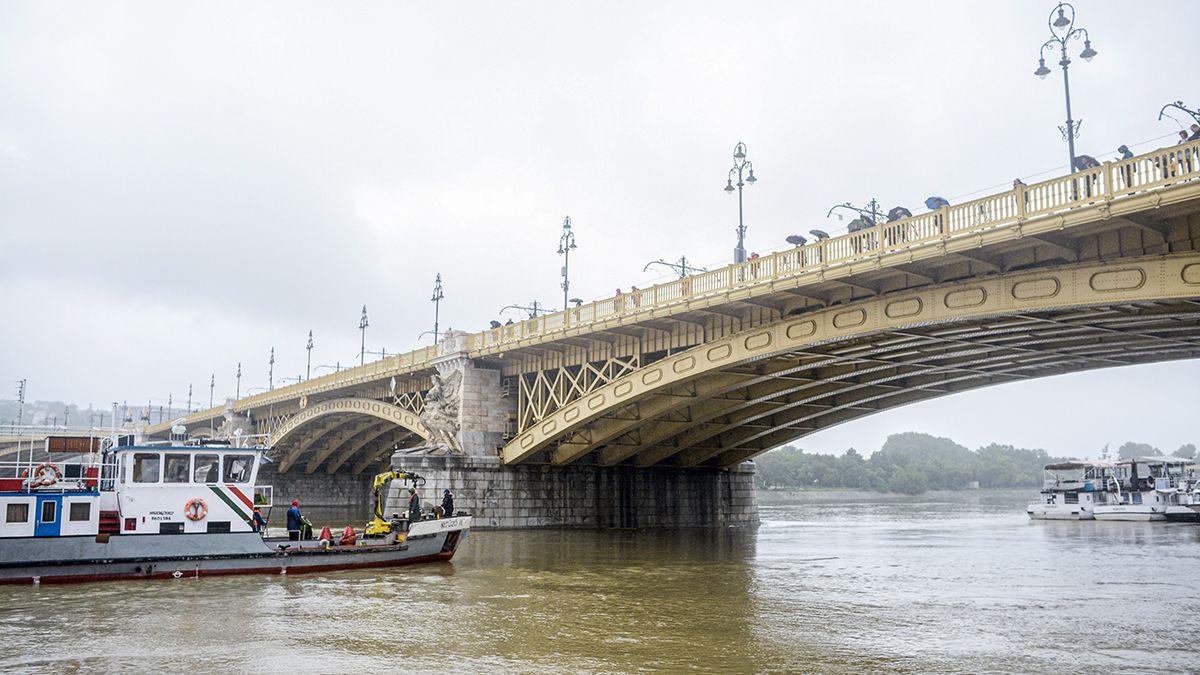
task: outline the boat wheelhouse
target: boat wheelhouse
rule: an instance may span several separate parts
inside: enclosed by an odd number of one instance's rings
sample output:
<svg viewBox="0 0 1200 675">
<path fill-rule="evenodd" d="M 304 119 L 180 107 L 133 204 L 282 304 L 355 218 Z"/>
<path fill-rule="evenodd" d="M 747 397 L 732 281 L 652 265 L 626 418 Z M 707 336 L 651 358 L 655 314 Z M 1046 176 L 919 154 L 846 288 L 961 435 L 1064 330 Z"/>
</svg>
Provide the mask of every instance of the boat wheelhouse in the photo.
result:
<svg viewBox="0 0 1200 675">
<path fill-rule="evenodd" d="M 1094 510 L 1097 504 L 1105 503 L 1108 495 L 1106 491 L 1112 465 L 1106 462 L 1073 461 L 1047 464 L 1044 468 L 1045 476 L 1039 500 L 1030 502 L 1027 507 L 1027 513 L 1032 520 L 1089 520 L 1094 518 Z"/>
</svg>

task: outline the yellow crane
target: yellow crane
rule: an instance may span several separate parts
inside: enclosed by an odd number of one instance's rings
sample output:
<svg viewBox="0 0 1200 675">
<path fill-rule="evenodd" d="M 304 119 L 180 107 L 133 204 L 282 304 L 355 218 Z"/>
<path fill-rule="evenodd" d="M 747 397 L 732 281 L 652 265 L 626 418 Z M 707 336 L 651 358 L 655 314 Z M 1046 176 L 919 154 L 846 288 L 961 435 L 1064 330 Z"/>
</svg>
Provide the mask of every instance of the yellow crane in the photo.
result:
<svg viewBox="0 0 1200 675">
<path fill-rule="evenodd" d="M 383 510 L 384 504 L 383 489 L 393 480 L 413 481 L 413 485 L 419 487 L 425 485 L 426 479 L 414 473 L 395 468 L 389 470 L 378 474 L 373 478 L 374 504 L 374 519 L 365 526 L 364 535 L 369 537 L 376 536 L 385 536 L 391 533 L 393 529 L 393 523 L 389 520 L 385 520 Z"/>
</svg>

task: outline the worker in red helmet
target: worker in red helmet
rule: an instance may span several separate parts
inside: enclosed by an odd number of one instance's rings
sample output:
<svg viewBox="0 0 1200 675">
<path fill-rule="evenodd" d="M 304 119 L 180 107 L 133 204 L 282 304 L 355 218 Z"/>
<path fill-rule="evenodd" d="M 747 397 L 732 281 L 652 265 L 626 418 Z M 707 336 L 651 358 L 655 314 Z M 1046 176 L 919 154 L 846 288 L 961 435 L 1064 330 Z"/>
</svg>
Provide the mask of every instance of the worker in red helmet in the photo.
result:
<svg viewBox="0 0 1200 675">
<path fill-rule="evenodd" d="M 301 531 L 303 526 L 303 522 L 298 500 L 293 500 L 291 507 L 287 510 L 287 527 L 289 535 L 289 539 L 293 541 L 299 541 L 301 537 Z"/>
</svg>

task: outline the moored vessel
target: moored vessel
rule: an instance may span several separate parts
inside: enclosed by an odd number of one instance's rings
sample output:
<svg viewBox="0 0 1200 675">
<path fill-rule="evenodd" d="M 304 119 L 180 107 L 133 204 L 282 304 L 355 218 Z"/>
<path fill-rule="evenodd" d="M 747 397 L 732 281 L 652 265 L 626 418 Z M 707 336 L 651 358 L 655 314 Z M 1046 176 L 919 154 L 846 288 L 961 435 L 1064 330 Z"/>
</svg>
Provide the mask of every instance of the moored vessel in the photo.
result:
<svg viewBox="0 0 1200 675">
<path fill-rule="evenodd" d="M 471 528 L 471 516 L 425 517 L 413 522 L 397 517 L 374 529 L 375 537 L 348 533 L 339 539 L 299 540 L 265 537 L 254 521 L 254 511 L 272 508 L 272 486 L 257 484 L 258 469 L 268 448 L 239 439 L 188 444 L 119 445 L 108 439 L 89 439 L 87 451 L 67 461 L 0 462 L 0 583 L 43 583 L 261 573 L 290 573 L 378 567 L 450 560 Z M 47 440 L 47 458 L 54 458 L 53 438 Z M 394 474 L 410 479 L 420 478 L 394 469 Z"/>
<path fill-rule="evenodd" d="M 1027 513 L 1032 520 L 1093 520 L 1095 505 L 1107 502 L 1106 485 L 1112 465 L 1106 462 L 1072 461 L 1048 464 L 1044 466 L 1045 477 L 1039 500 L 1030 502 L 1027 507 Z"/>
<path fill-rule="evenodd" d="M 1170 506 L 1182 507 L 1179 501 L 1180 483 L 1184 476 L 1184 468 L 1191 460 L 1173 457 L 1146 457 L 1116 462 L 1109 481 L 1109 501 L 1093 508 L 1096 520 L 1140 521 L 1162 521 L 1167 519 Z"/>
</svg>

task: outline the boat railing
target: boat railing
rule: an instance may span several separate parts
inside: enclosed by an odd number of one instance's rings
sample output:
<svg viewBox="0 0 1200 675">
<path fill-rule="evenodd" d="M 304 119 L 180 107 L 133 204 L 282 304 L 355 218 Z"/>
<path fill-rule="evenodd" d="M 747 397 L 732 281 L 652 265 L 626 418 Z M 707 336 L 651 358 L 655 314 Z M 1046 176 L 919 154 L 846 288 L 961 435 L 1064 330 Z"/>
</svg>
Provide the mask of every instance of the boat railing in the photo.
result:
<svg viewBox="0 0 1200 675">
<path fill-rule="evenodd" d="M 21 492 L 35 494 L 75 492 L 97 492 L 103 487 L 108 488 L 116 475 L 117 467 L 116 463 L 102 463 L 97 459 L 85 459 L 72 460 L 20 461 L 0 462 L 0 492 Z"/>
</svg>

